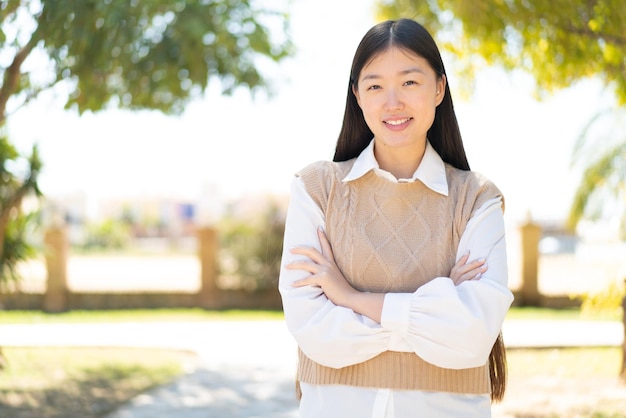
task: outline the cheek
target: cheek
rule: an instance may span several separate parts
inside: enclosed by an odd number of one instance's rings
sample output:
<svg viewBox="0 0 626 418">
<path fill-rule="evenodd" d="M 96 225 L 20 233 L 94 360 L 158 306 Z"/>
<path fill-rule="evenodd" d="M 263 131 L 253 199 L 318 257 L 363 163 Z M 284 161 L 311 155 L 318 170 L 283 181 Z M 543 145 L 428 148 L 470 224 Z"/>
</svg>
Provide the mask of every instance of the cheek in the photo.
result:
<svg viewBox="0 0 626 418">
<path fill-rule="evenodd" d="M 359 105 L 364 113 L 372 114 L 381 110 L 384 105 L 384 101 L 378 96 L 382 95 L 369 95 L 366 97 L 361 96 L 361 100 L 358 100 Z"/>
<path fill-rule="evenodd" d="M 366 103 L 361 108 L 363 118 L 368 127 L 373 131 L 377 129 L 379 117 L 379 113 L 371 107 Z"/>
<path fill-rule="evenodd" d="M 365 103 L 361 108 L 363 115 L 365 119 L 368 124 L 372 121 L 377 120 L 379 116 L 379 112 L 378 112 L 376 107 L 371 105 L 371 103 Z"/>
<path fill-rule="evenodd" d="M 434 100 L 432 97 L 427 97 L 429 98 L 425 98 L 418 103 L 416 105 L 416 109 L 419 109 L 419 112 L 430 115 L 436 113 L 437 103 L 436 97 Z"/>
</svg>

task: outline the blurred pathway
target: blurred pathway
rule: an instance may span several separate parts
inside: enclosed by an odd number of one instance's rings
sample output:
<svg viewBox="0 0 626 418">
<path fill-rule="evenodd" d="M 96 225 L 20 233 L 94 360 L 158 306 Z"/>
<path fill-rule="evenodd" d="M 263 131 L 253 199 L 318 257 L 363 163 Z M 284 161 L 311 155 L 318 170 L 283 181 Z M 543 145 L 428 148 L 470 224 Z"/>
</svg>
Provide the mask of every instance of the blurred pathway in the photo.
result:
<svg viewBox="0 0 626 418">
<path fill-rule="evenodd" d="M 282 321 L 212 321 L 206 322 L 57 324 L 0 325 L 0 346 L 114 346 L 151 347 L 192 350 L 200 356 L 200 367 L 170 384 L 139 396 L 122 409 L 107 418 L 286 418 L 297 417 L 297 407 L 294 396 L 294 382 L 296 359 L 296 346 Z M 503 334 L 508 347 L 617 346 L 621 346 L 624 338 L 624 328 L 620 322 L 587 321 L 533 321 L 511 320 L 504 323 Z"/>
<path fill-rule="evenodd" d="M 282 321 L 208 321 L 203 322 L 121 323 L 0 325 L 0 346 L 43 346 L 152 347 L 191 350 L 197 353 L 200 361 L 197 368 L 174 382 L 138 396 L 126 406 L 107 418 L 252 418 L 295 418 L 297 410 L 294 381 L 296 358 L 296 346 Z"/>
</svg>

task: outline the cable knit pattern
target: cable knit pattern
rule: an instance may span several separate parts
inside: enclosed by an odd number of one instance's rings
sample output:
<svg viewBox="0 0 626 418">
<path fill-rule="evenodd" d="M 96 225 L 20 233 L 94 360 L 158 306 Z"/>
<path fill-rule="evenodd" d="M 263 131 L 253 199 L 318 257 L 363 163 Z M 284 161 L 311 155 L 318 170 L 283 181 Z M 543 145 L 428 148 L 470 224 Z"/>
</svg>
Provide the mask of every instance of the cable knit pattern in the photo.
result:
<svg viewBox="0 0 626 418">
<path fill-rule="evenodd" d="M 459 170 L 446 164 L 446 172 L 449 194 L 445 196 L 430 189 L 421 182 L 395 183 L 378 176 L 372 171 L 355 180 L 347 182 L 342 181 L 353 166 L 354 160 L 338 163 L 323 161 L 312 164 L 298 173 L 310 195 L 325 215 L 327 235 L 331 243 L 337 264 L 348 281 L 358 290 L 372 292 L 398 292 L 411 293 L 435 277 L 447 277 L 455 261 L 459 241 L 467 223 L 476 209 L 488 200 L 501 194 L 494 184 L 477 173 Z M 315 384 L 345 384 L 358 386 L 400 389 L 445 391 L 459 393 L 489 393 L 489 378 L 487 365 L 477 368 L 456 370 L 440 368 L 426 362 L 414 353 L 391 352 L 387 351 L 365 362 L 341 369 L 335 369 L 319 365 L 299 352 L 298 380 Z"/>
</svg>

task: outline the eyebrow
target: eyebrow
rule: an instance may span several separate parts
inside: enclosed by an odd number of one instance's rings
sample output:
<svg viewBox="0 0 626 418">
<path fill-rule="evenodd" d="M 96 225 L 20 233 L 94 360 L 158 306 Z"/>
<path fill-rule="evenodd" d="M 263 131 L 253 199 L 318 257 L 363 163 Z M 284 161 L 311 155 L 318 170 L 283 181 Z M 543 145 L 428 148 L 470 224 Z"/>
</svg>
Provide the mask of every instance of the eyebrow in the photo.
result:
<svg viewBox="0 0 626 418">
<path fill-rule="evenodd" d="M 407 69 L 399 72 L 400 75 L 405 75 L 413 73 L 418 73 L 423 75 L 425 74 L 423 70 L 417 67 L 411 67 Z M 362 81 L 364 81 L 372 79 L 379 79 L 383 77 L 377 74 L 370 74 L 363 77 Z"/>
</svg>

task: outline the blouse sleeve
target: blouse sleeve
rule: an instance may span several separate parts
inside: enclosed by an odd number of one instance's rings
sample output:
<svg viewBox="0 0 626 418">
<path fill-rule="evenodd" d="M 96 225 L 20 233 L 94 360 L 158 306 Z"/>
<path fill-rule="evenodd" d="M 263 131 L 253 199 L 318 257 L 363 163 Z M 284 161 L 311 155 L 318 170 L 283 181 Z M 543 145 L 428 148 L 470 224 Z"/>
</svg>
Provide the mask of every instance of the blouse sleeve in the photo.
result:
<svg viewBox="0 0 626 418">
<path fill-rule="evenodd" d="M 320 249 L 319 239 L 317 235 L 317 228 L 325 224 L 324 215 L 307 192 L 301 179 L 296 177 L 291 185 L 291 196 L 286 219 L 283 251 L 279 279 L 279 290 L 281 295 L 286 324 L 301 350 L 310 358 L 318 363 L 329 367 L 340 368 L 365 361 L 387 350 L 392 332 L 374 321 L 349 309 L 334 304 L 326 297 L 321 288 L 313 286 L 292 287 L 291 283 L 306 276 L 309 273 L 299 270 L 287 270 L 283 266 L 303 257 L 289 253 L 289 249 L 299 246 L 308 246 Z"/>
<path fill-rule="evenodd" d="M 385 296 L 381 321 L 382 327 L 393 332 L 390 349 L 398 351 L 413 351 L 425 360 L 440 367 L 457 369 L 483 366 L 501 329 L 504 318 L 513 300 L 512 292 L 508 288 L 507 259 L 501 198 L 497 197 L 486 202 L 479 208 L 468 222 L 459 244 L 457 259 L 461 257 L 466 251 L 470 251 L 470 260 L 485 258 L 488 269 L 479 280 L 466 281 L 457 286 L 449 277 L 437 277 L 419 288 L 413 293 L 390 293 Z"/>
</svg>

